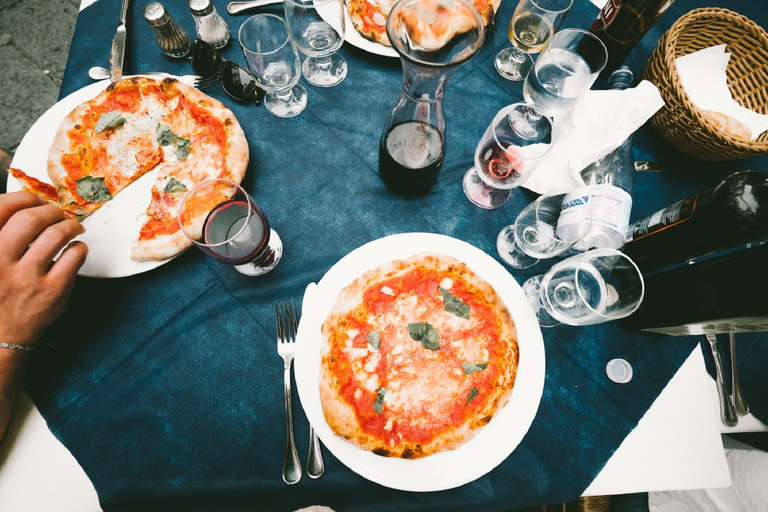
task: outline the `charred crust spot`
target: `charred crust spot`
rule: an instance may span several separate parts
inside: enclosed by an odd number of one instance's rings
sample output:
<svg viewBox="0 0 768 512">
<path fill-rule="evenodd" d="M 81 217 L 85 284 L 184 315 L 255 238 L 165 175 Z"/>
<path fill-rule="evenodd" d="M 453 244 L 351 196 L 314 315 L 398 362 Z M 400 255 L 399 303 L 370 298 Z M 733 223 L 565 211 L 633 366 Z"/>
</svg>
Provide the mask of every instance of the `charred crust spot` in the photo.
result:
<svg viewBox="0 0 768 512">
<path fill-rule="evenodd" d="M 224 125 L 226 126 L 230 126 L 234 124 L 234 121 L 230 118 L 226 118 L 224 121 Z"/>
<path fill-rule="evenodd" d="M 482 425 L 486 425 L 490 422 L 492 418 L 490 415 L 487 415 L 481 418 L 480 417 L 479 423 Z"/>
<path fill-rule="evenodd" d="M 383 448 L 373 448 L 373 453 L 377 455 L 386 457 L 390 456 L 390 452 L 387 450 Z"/>
</svg>

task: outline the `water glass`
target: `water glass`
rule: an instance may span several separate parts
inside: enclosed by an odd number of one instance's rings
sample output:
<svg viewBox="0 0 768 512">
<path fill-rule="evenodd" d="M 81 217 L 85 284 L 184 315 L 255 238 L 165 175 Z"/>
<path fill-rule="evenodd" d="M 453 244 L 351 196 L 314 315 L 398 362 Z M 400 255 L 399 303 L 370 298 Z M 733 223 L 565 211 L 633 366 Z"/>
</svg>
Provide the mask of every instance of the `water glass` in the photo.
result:
<svg viewBox="0 0 768 512">
<path fill-rule="evenodd" d="M 543 275 L 532 277 L 523 284 L 522 289 L 528 297 L 542 327 L 551 327 L 561 323 L 576 326 L 590 325 L 615 320 L 629 316 L 640 306 L 644 295 L 644 280 L 638 268 L 630 258 L 621 252 L 611 249 L 595 249 L 565 259 L 555 264 Z"/>
<path fill-rule="evenodd" d="M 552 37 L 547 47 L 538 58 L 533 68 L 524 81 L 523 92 L 526 102 L 537 105 L 553 117 L 559 116 L 575 107 L 580 97 L 590 89 L 607 62 L 607 51 L 602 41 L 590 32 L 578 29 L 567 29 L 559 32 Z"/>
</svg>

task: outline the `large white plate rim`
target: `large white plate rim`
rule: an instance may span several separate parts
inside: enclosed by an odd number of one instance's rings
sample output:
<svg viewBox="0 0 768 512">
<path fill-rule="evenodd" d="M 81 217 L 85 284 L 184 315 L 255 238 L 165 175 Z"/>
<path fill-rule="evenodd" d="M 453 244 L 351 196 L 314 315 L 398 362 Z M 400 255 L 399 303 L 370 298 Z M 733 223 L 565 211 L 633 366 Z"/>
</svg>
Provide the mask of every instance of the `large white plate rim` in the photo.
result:
<svg viewBox="0 0 768 512">
<path fill-rule="evenodd" d="M 82 222 L 87 232 L 76 239 L 86 243 L 90 249 L 85 263 L 77 274 L 81 276 L 111 278 L 130 276 L 151 270 L 170 261 L 134 261 L 130 259 L 130 250 L 139 232 L 145 210 L 151 199 L 151 188 L 158 171 L 150 171 L 114 197 Z M 51 184 L 47 171 L 47 154 L 62 119 L 80 104 L 94 98 L 111 83 L 108 79 L 88 85 L 70 94 L 51 107 L 36 121 L 25 135 L 15 153 L 12 166 L 20 169 L 28 175 Z M 22 189 L 19 182 L 9 176 L 7 190 L 11 192 Z"/>
<path fill-rule="evenodd" d="M 534 313 L 518 283 L 496 260 L 470 244 L 447 236 L 430 233 L 406 233 L 385 237 L 368 243 L 353 251 L 336 263 L 316 285 L 310 284 L 307 288 L 302 306 L 302 315 L 297 336 L 295 371 L 298 392 L 307 417 L 325 446 L 343 463 L 360 475 L 376 483 L 400 490 L 424 492 L 450 489 L 470 482 L 488 473 L 511 454 L 527 432 L 537 412 L 544 385 L 545 365 L 543 338 Z M 340 290 L 363 272 L 385 263 L 422 252 L 435 252 L 455 257 L 465 263 L 481 277 L 493 285 L 511 312 L 518 331 L 520 362 L 515 386 L 508 404 L 472 439 L 457 449 L 416 460 L 406 460 L 382 457 L 364 451 L 334 435 L 325 421 L 320 404 L 319 392 L 320 328 Z"/>
</svg>

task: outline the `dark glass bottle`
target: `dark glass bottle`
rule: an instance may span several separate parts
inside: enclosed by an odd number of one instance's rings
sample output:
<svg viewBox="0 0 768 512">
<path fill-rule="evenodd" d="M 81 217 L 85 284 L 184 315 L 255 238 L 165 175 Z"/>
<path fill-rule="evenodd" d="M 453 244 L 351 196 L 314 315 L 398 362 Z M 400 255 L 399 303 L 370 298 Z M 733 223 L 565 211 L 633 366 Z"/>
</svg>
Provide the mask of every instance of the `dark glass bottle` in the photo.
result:
<svg viewBox="0 0 768 512">
<path fill-rule="evenodd" d="M 608 60 L 602 74 L 606 76 L 618 67 L 626 58 L 632 49 L 658 19 L 672 4 L 675 0 L 608 0 L 590 28 L 591 32 L 601 39 L 608 51 Z"/>
<path fill-rule="evenodd" d="M 757 244 L 682 266 L 659 272 L 644 274 L 645 294 L 642 304 L 635 313 L 620 321 L 623 328 L 647 330 L 672 335 L 704 334 L 708 332 L 762 332 L 768 330 L 768 299 L 764 292 L 768 287 L 768 273 L 765 268 L 768 263 L 768 244 L 761 245 Z"/>
<path fill-rule="evenodd" d="M 628 231 L 624 252 L 633 260 L 644 273 L 681 263 L 715 252 L 733 248 L 768 238 L 768 174 L 756 171 L 741 171 L 730 175 L 721 181 L 697 193 L 631 225 Z"/>
</svg>

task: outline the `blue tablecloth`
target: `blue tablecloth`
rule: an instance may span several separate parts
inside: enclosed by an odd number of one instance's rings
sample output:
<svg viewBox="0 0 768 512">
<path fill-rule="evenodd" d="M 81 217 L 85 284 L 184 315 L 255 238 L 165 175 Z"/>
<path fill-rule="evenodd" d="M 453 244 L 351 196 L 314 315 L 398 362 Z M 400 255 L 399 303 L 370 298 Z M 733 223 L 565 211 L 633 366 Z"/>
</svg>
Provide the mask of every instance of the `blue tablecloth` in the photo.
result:
<svg viewBox="0 0 768 512">
<path fill-rule="evenodd" d="M 252 154 L 244 185 L 255 197 L 284 241 L 285 253 L 278 267 L 265 277 L 249 278 L 193 249 L 153 272 L 120 279 L 79 279 L 68 312 L 47 334 L 56 346 L 34 354 L 24 384 L 54 433 L 77 458 L 93 482 L 105 510 L 291 510 L 321 502 L 340 511 L 503 510 L 573 500 L 584 491 L 697 344 L 697 339 L 625 332 L 616 323 L 584 328 L 562 326 L 544 331 L 547 372 L 542 400 L 532 427 L 513 454 L 489 474 L 457 489 L 426 493 L 398 492 L 368 481 L 350 471 L 326 451 L 327 472 L 322 478 L 287 487 L 279 477 L 284 447 L 282 363 L 275 350 L 274 300 L 300 301 L 306 284 L 318 281 L 334 262 L 360 245 L 388 234 L 417 231 L 435 232 L 465 240 L 495 257 L 495 236 L 533 197 L 519 189 L 508 204 L 495 211 L 483 211 L 466 201 L 460 184 L 482 132 L 498 109 L 521 98 L 520 84 L 503 81 L 493 68 L 493 55 L 508 42 L 505 31 L 516 2 L 504 0 L 497 20 L 499 31 L 488 38 L 480 54 L 453 76 L 444 101 L 448 127 L 446 159 L 437 186 L 425 197 L 403 198 L 386 189 L 377 174 L 379 134 L 401 90 L 400 61 L 372 55 L 346 44 L 341 51 L 350 64 L 346 81 L 333 89 L 309 88 L 309 107 L 300 117 L 278 120 L 261 108 L 231 101 L 217 85 L 206 91 L 231 107 L 244 127 Z M 766 165 L 764 160 L 707 164 L 681 158 L 644 129 L 636 136 L 635 159 L 660 161 L 669 171 L 636 176 L 634 219 L 644 216 L 679 199 L 733 170 Z M 119 0 L 99 0 L 80 14 L 62 89 L 62 97 L 92 82 L 85 73 L 90 66 L 106 65 L 120 6 Z M 132 2 L 125 73 L 160 70 L 181 74 L 191 73 L 190 63 L 161 55 L 141 14 L 145 2 Z M 657 39 L 678 16 L 694 7 L 692 2 L 679 0 L 633 52 L 633 66 L 638 76 Z M 632 363 L 635 378 L 621 386 L 606 379 L 605 363 L 618 356 Z M 586 0 L 576 0 L 564 26 L 588 27 L 598 10 Z M 162 4 L 193 35 L 194 23 L 184 0 L 166 0 Z M 309 425 L 295 403 L 297 437 L 301 459 L 305 458 Z M 235 34 L 247 15 L 227 16 L 225 0 L 212 0 Z M 758 5 L 743 5 L 743 13 L 766 26 L 765 14 Z M 235 38 L 224 51 L 225 58 L 245 64 Z M 511 273 L 519 282 L 547 268 L 544 263 L 528 271 Z M 280 14 L 280 6 L 266 9 Z"/>
</svg>

